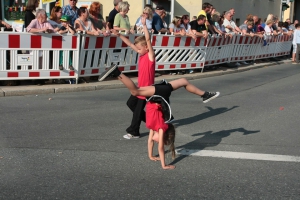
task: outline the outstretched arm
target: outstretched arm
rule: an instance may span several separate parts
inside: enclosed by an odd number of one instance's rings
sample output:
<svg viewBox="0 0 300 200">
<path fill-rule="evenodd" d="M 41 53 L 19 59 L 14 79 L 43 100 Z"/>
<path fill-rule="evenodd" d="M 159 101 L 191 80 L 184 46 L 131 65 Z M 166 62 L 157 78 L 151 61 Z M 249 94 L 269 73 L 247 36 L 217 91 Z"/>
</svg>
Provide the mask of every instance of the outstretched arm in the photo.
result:
<svg viewBox="0 0 300 200">
<path fill-rule="evenodd" d="M 144 32 L 146 40 L 147 43 L 149 60 L 153 62 L 154 60 L 155 62 L 155 54 L 152 46 L 151 41 L 150 35 L 148 29 L 146 25 L 146 17 L 144 14 L 141 18 L 141 20 L 143 27 Z"/>
<path fill-rule="evenodd" d="M 132 43 L 131 42 L 128 38 L 117 32 L 116 30 L 112 29 L 113 34 L 119 37 L 120 37 L 120 39 L 135 51 L 138 52 L 138 50 L 136 46 Z"/>
</svg>

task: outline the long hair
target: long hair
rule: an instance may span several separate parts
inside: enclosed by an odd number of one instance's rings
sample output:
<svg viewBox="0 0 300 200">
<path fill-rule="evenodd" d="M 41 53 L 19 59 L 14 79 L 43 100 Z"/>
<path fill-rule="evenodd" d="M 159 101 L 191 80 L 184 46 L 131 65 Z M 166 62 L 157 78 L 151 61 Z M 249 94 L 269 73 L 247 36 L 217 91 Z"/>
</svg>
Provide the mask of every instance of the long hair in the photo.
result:
<svg viewBox="0 0 300 200">
<path fill-rule="evenodd" d="M 26 7 L 26 10 L 31 11 L 35 11 L 37 7 L 36 6 L 36 2 L 39 0 L 28 0 Z"/>
<path fill-rule="evenodd" d="M 164 143 L 165 145 L 169 145 L 170 147 L 169 146 L 169 151 L 170 151 L 172 155 L 172 159 L 175 159 L 176 154 L 175 151 L 175 144 L 174 146 L 175 138 L 175 128 L 173 124 L 168 124 L 168 129 L 165 131 L 164 136 Z"/>
<path fill-rule="evenodd" d="M 153 10 L 151 8 L 147 7 L 145 7 L 143 11 L 143 12 L 147 12 L 148 14 L 148 18 L 151 20 L 153 17 Z"/>
<path fill-rule="evenodd" d="M 90 6 L 89 13 L 92 15 L 96 16 L 97 14 L 97 9 L 100 9 L 101 5 L 99 2 L 93 2 Z"/>
<path fill-rule="evenodd" d="M 57 19 L 56 13 L 60 11 L 62 8 L 59 6 L 54 6 L 51 11 L 50 17 L 49 18 L 54 21 L 58 20 Z"/>
</svg>

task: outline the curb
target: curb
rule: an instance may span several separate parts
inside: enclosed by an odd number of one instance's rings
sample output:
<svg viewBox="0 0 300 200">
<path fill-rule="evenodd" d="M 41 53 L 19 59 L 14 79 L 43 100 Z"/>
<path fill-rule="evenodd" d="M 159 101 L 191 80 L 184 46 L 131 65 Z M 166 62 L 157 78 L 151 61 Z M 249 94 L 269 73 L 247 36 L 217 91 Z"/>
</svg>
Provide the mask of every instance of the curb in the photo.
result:
<svg viewBox="0 0 300 200">
<path fill-rule="evenodd" d="M 125 88 L 125 86 L 117 80 L 107 80 L 109 81 L 86 83 L 88 84 L 77 84 L 79 85 L 71 84 L 72 85 L 66 84 L 58 84 L 38 86 L 33 85 L 27 86 L 5 86 L 0 89 L 0 97 L 21 96 L 30 95 L 47 94 L 64 93 L 75 92 L 92 91 L 108 89 L 114 89 Z M 280 61 L 277 61 L 265 63 L 255 64 L 251 64 L 248 66 L 243 66 L 235 68 L 227 68 L 221 69 L 214 71 L 202 73 L 190 74 L 178 75 L 174 76 L 170 75 L 163 75 L 155 78 L 156 81 L 159 81 L 163 79 L 170 81 L 180 78 L 185 78 L 188 80 L 196 80 L 202 78 L 206 78 L 230 74 L 252 70 L 275 65 L 285 64 L 289 62 L 289 60 L 284 60 Z M 131 79 L 135 82 L 137 81 L 137 76 Z"/>
</svg>

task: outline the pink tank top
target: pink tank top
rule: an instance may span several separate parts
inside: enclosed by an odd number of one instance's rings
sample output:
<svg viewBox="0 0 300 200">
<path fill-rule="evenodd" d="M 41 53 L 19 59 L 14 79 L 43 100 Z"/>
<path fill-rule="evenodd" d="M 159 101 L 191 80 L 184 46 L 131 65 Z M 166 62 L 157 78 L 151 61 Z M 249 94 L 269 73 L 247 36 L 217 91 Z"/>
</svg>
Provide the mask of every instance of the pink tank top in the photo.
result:
<svg viewBox="0 0 300 200">
<path fill-rule="evenodd" d="M 155 61 L 150 61 L 149 58 L 148 53 L 144 54 L 139 57 L 138 68 L 138 87 L 149 86 L 153 84 L 154 84 L 155 72 Z M 145 99 L 145 97 L 139 96 L 137 97 L 140 99 Z"/>
</svg>

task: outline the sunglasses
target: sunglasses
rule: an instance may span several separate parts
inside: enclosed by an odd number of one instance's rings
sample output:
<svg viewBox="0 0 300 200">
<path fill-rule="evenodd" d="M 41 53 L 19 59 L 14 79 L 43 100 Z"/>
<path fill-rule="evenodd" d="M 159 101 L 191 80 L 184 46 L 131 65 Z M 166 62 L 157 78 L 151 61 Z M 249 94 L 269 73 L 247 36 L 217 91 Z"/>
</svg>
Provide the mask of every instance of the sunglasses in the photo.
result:
<svg viewBox="0 0 300 200">
<path fill-rule="evenodd" d="M 73 2 L 71 1 L 75 2 L 78 0 L 69 0 L 69 1 Z"/>
</svg>

